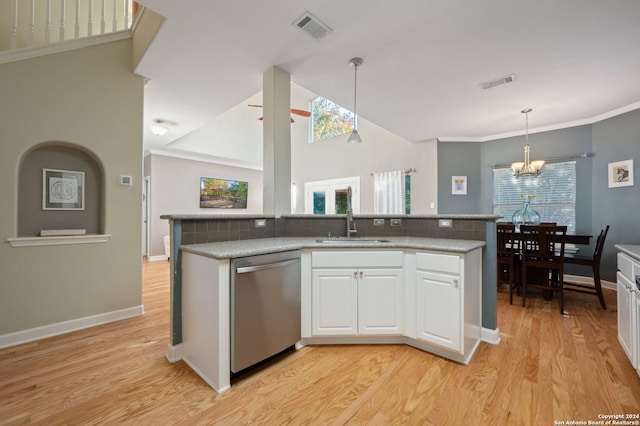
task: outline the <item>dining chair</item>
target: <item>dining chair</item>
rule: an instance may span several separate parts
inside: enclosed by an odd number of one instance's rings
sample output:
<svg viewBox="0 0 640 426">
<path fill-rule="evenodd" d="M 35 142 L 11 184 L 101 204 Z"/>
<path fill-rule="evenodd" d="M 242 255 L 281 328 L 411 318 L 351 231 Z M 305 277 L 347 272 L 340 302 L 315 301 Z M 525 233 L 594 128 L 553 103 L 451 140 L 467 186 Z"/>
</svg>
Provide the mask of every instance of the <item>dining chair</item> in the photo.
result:
<svg viewBox="0 0 640 426">
<path fill-rule="evenodd" d="M 519 256 L 519 240 L 515 234 L 515 225 L 510 223 L 497 223 L 497 279 L 498 285 L 506 284 L 509 286 L 510 304 L 512 303 L 513 292 L 519 281 L 517 277 L 519 275 L 516 269 L 517 263 L 517 256 Z"/>
<path fill-rule="evenodd" d="M 602 291 L 600 272 L 600 265 L 606 237 L 610 227 L 607 225 L 600 233 L 597 238 L 594 250 L 592 256 L 581 256 L 576 254 L 570 253 L 565 254 L 564 262 L 568 264 L 573 264 L 587 266 L 591 267 L 593 281 L 593 285 L 586 284 L 582 283 L 563 281 L 562 284 L 565 290 L 597 295 L 599 299 L 602 309 L 606 309 L 606 305 Z"/>
<path fill-rule="evenodd" d="M 560 301 L 560 312 L 564 314 L 563 274 L 566 226 L 532 226 L 520 225 L 522 258 L 521 267 L 521 282 L 522 306 L 525 308 L 528 288 L 540 288 L 545 293 L 558 293 Z"/>
</svg>

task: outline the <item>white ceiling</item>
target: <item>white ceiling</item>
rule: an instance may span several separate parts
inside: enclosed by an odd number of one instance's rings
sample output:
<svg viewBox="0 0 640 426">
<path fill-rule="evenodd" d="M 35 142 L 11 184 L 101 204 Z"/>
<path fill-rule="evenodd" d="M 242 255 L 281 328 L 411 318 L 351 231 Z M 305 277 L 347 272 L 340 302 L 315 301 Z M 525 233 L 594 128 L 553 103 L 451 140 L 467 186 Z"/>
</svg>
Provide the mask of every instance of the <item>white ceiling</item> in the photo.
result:
<svg viewBox="0 0 640 426">
<path fill-rule="evenodd" d="M 353 68 L 348 65 L 350 57 L 361 56 L 365 62 L 358 70 L 358 114 L 411 142 L 439 138 L 445 140 L 483 140 L 522 132 L 525 122 L 520 110 L 532 107 L 529 117 L 530 128 L 549 128 L 590 120 L 601 115 L 640 107 L 640 0 L 472 0 L 290 0 L 248 1 L 194 0 L 187 2 L 171 0 L 144 0 L 140 2 L 167 18 L 136 71 L 151 79 L 145 89 L 145 124 L 157 118 L 175 122 L 167 136 L 155 137 L 145 125 L 144 142 L 146 149 L 163 147 L 261 91 L 263 72 L 274 65 L 289 72 L 293 81 L 350 109 L 353 103 Z M 334 31 L 318 41 L 292 23 L 308 10 Z M 482 91 L 479 83 L 515 73 L 517 82 Z M 308 105 L 291 105 L 305 110 Z"/>
</svg>

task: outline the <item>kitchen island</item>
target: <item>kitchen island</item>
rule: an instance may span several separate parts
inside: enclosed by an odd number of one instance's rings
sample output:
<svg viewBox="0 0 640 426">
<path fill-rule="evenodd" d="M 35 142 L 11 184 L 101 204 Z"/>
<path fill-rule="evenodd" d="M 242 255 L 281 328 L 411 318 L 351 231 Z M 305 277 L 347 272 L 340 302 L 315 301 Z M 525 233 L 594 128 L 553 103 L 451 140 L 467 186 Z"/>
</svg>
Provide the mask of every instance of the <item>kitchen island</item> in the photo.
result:
<svg viewBox="0 0 640 426">
<path fill-rule="evenodd" d="M 174 360 L 183 359 L 216 391 L 222 392 L 230 387 L 230 295 L 231 259 L 270 253 L 297 250 L 301 252 L 301 312 L 302 336 L 298 346 L 313 344 L 404 343 L 464 364 L 469 362 L 481 340 L 497 343 L 488 329 L 486 339 L 482 325 L 482 251 L 485 241 L 440 238 L 394 237 L 354 239 L 305 237 L 283 237 L 184 245 L 180 246 L 182 283 L 180 295 L 182 318 L 182 342 L 179 349 L 173 352 Z"/>
<path fill-rule="evenodd" d="M 618 339 L 629 360 L 640 376 L 640 245 L 614 245 L 618 251 L 617 258 L 617 294 L 618 328 Z"/>
</svg>

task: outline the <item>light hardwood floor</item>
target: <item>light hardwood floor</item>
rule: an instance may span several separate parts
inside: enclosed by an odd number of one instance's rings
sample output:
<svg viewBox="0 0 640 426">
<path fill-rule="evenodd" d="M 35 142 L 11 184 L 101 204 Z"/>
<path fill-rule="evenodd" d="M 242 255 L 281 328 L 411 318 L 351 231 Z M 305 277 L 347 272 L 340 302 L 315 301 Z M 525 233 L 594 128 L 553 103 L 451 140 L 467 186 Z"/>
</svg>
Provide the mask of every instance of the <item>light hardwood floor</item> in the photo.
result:
<svg viewBox="0 0 640 426">
<path fill-rule="evenodd" d="M 482 344 L 469 366 L 463 366 L 407 346 L 317 346 L 304 348 L 234 382 L 229 392 L 217 394 L 183 363 L 169 363 L 164 356 L 168 339 L 169 270 L 167 262 L 144 263 L 143 300 L 146 312 L 143 316 L 0 350 L 0 425 L 119 424 L 145 425 L 208 424 L 235 425 L 325 424 L 498 425 L 554 425 L 554 421 L 599 420 L 599 415 L 640 414 L 640 381 L 617 341 L 615 292 L 605 290 L 608 310 L 600 309 L 597 297 L 568 292 L 565 303 L 568 315 L 559 315 L 556 299 L 546 303 L 540 296 L 531 296 L 526 310 L 519 305 L 520 298 L 510 307 L 507 292 L 498 292 L 500 345 Z"/>
</svg>

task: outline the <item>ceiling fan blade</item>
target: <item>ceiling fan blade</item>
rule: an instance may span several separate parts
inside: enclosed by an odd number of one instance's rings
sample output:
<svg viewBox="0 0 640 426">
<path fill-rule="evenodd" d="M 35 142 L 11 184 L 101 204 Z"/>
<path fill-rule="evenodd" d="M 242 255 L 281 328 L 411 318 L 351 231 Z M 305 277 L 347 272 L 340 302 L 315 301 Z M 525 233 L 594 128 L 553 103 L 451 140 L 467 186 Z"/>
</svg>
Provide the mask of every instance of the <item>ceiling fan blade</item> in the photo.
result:
<svg viewBox="0 0 640 426">
<path fill-rule="evenodd" d="M 308 111 L 303 110 L 299 109 L 292 108 L 291 110 L 290 108 L 291 113 L 294 114 L 306 117 L 310 117 L 311 113 Z M 262 108 L 263 107 L 262 105 L 252 104 L 248 104 L 248 106 L 253 107 L 258 107 Z"/>
<path fill-rule="evenodd" d="M 297 109 L 292 108 L 291 111 L 292 114 L 294 114 L 306 117 L 310 117 L 311 113 L 311 112 L 303 110 Z"/>
</svg>

